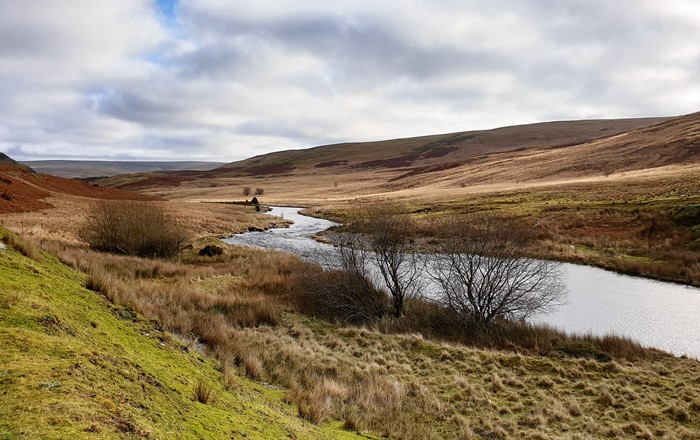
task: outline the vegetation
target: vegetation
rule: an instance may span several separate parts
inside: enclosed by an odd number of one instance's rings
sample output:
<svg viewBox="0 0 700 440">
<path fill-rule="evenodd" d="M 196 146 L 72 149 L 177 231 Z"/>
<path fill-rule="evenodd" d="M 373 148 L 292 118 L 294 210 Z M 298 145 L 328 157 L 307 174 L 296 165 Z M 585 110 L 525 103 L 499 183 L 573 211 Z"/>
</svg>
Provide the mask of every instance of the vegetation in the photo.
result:
<svg viewBox="0 0 700 440">
<path fill-rule="evenodd" d="M 526 258 L 524 252 L 532 237 L 531 232 L 521 224 L 491 215 L 452 216 L 443 220 L 439 226 L 441 240 L 437 247 L 438 253 L 428 263 L 430 275 L 441 288 L 441 299 L 467 326 L 483 330 L 497 320 L 523 320 L 539 312 L 550 310 L 566 293 L 561 280 L 559 264 L 551 261 Z"/>
<path fill-rule="evenodd" d="M 691 438 L 698 422 L 691 415 L 699 396 L 696 387 L 684 387 L 700 378 L 700 367 L 696 361 L 673 358 L 621 338 L 570 337 L 552 329 L 515 323 L 494 325 L 487 333 L 468 333 L 448 308 L 415 300 L 409 301 L 403 318 L 356 320 L 360 327 L 337 324 L 334 314 L 315 313 L 315 298 L 302 288 L 308 278 L 298 274 L 324 275 L 321 269 L 289 255 L 227 246 L 222 256 L 200 257 L 196 247 L 183 255 L 180 262 L 58 249 L 64 261 L 89 273 L 87 283 L 95 286 L 120 309 L 119 315 L 130 320 L 138 312 L 158 321 L 164 328 L 204 348 L 216 359 L 223 373 L 218 383 L 210 377 L 200 383 L 196 372 L 182 392 L 185 398 L 220 406 L 223 391 L 239 373 L 261 383 L 271 383 L 302 419 L 322 426 L 329 421 L 343 424 L 346 430 L 398 438 L 493 438 L 560 437 L 573 430 L 594 438 L 612 435 L 622 438 L 648 435 L 670 438 Z M 681 383 L 686 392 L 677 394 Z"/>
<path fill-rule="evenodd" d="M 104 201 L 96 204 L 81 232 L 81 237 L 94 249 L 103 251 L 136 256 L 164 257 L 176 255 L 187 238 L 185 232 L 174 219 L 170 218 L 160 206 L 149 202 L 127 201 Z"/>
<path fill-rule="evenodd" d="M 0 439 L 129 438 L 226 438 L 237 437 L 266 440 L 271 438 L 328 439 L 350 437 L 348 433 L 331 424 L 314 426 L 298 418 L 295 408 L 281 403 L 283 392 L 248 380 L 231 369 L 222 372 L 221 366 L 202 353 L 196 340 L 168 332 L 159 322 L 143 317 L 127 304 L 116 304 L 82 287 L 86 276 L 65 266 L 50 254 L 40 251 L 41 260 L 31 259 L 13 249 L 18 241 L 12 239 L 6 250 L 0 250 L 0 426 Z M 5 241 L 9 231 L 0 228 L 0 235 Z M 107 255 L 95 253 L 88 258 Z"/>
</svg>

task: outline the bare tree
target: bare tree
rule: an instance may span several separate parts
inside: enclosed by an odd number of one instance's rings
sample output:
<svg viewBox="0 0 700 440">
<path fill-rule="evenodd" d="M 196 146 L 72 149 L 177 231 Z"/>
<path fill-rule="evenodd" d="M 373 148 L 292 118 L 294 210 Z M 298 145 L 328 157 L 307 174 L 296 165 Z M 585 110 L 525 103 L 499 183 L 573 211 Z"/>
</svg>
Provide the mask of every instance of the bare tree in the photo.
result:
<svg viewBox="0 0 700 440">
<path fill-rule="evenodd" d="M 484 329 L 497 319 L 524 319 L 536 313 L 547 312 L 561 300 L 566 291 L 561 281 L 561 265 L 556 262 L 526 258 L 523 252 L 532 237 L 529 231 L 519 223 L 491 215 L 474 214 L 467 216 L 453 216 L 445 220 L 439 225 L 442 232 L 440 248 L 438 254 L 428 262 L 429 274 L 441 288 L 442 301 L 464 320 L 464 325 Z"/>
<path fill-rule="evenodd" d="M 409 215 L 404 213 L 404 209 L 397 205 L 385 204 L 380 206 L 376 206 L 362 212 L 361 229 L 366 233 L 368 250 L 372 253 L 373 262 L 378 270 L 384 285 L 390 295 L 393 308 L 393 314 L 397 319 L 403 315 L 406 301 L 419 295 L 420 291 L 423 268 L 422 261 L 415 252 L 412 238 L 415 231 L 415 226 Z"/>
<path fill-rule="evenodd" d="M 244 187 L 242 191 L 242 194 L 246 197 L 250 195 L 251 193 L 251 188 L 249 187 Z"/>
<path fill-rule="evenodd" d="M 258 195 L 263 195 L 265 191 L 263 188 L 256 188 L 255 190 L 255 194 Z"/>
</svg>

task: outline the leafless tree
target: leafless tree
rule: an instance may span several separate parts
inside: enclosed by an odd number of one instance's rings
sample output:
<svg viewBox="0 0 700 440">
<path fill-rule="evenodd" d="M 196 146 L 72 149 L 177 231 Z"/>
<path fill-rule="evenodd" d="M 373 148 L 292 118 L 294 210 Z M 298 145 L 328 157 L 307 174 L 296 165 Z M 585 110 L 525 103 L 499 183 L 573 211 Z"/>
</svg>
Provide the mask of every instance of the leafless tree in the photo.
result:
<svg viewBox="0 0 700 440">
<path fill-rule="evenodd" d="M 556 262 L 526 258 L 523 251 L 531 239 L 528 229 L 514 221 L 487 214 L 474 214 L 466 216 L 451 216 L 438 225 L 441 232 L 439 251 L 428 263 L 428 272 L 441 289 L 442 301 L 464 320 L 464 325 L 484 330 L 496 319 L 524 319 L 536 313 L 546 312 L 559 303 L 566 292 L 561 280 L 561 265 Z"/>
<path fill-rule="evenodd" d="M 258 195 L 263 195 L 265 191 L 263 188 L 256 188 L 255 190 L 255 194 Z"/>
<path fill-rule="evenodd" d="M 251 188 L 249 187 L 244 187 L 242 191 L 242 194 L 246 197 L 250 195 L 251 193 Z"/>
<path fill-rule="evenodd" d="M 361 218 L 359 226 L 366 238 L 366 247 L 371 252 L 373 262 L 379 273 L 383 285 L 390 295 L 393 308 L 393 314 L 397 319 L 403 315 L 406 301 L 419 295 L 423 269 L 422 260 L 415 251 L 412 238 L 415 232 L 415 226 L 409 215 L 404 213 L 404 209 L 398 205 L 384 204 L 360 212 Z"/>
</svg>

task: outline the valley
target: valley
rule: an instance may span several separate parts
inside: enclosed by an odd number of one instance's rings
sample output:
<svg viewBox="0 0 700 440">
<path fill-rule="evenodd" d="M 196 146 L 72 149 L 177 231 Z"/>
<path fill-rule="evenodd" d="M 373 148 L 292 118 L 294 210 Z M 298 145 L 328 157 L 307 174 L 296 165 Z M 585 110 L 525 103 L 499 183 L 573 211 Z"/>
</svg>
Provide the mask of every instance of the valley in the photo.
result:
<svg viewBox="0 0 700 440">
<path fill-rule="evenodd" d="M 327 277 L 319 266 L 280 252 L 223 244 L 219 238 L 290 224 L 287 219 L 266 215 L 245 201 L 255 195 L 263 205 L 303 205 L 308 213 L 346 223 L 338 232 L 355 231 L 349 218 L 372 206 L 389 206 L 412 219 L 416 241 L 429 243 L 438 234 L 431 226 L 453 215 L 491 213 L 526 224 L 535 238 L 525 250 L 531 257 L 590 264 L 626 273 L 694 285 L 700 284 L 698 114 L 675 118 L 557 123 L 363 144 L 344 144 L 268 155 L 214 169 L 120 175 L 87 183 L 39 174 L 6 160 L 0 173 L 0 221 L 5 249 L 0 252 L 0 311 L 3 345 L 0 438 L 126 438 L 176 436 L 183 438 L 385 438 L 427 439 L 526 438 L 697 438 L 700 367 L 696 359 L 671 355 L 618 335 L 575 335 L 538 323 L 499 322 L 487 332 L 470 332 L 441 305 L 409 300 L 404 317 L 347 321 L 318 308 L 309 283 Z M 169 257 L 116 255 L 91 249 L 86 242 L 85 224 L 111 201 L 156 209 L 187 235 L 182 247 Z M 31 423 L 39 413 L 44 424 Z"/>
</svg>

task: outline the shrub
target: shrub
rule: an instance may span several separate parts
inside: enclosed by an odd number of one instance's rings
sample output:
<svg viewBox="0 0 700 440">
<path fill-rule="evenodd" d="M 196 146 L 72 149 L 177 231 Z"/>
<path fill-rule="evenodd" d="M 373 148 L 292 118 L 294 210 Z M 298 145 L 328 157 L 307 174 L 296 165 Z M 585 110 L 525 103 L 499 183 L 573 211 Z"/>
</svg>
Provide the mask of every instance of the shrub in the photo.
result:
<svg viewBox="0 0 700 440">
<path fill-rule="evenodd" d="M 80 233 L 81 238 L 87 242 L 91 247 L 97 250 L 121 254 L 148 257 L 165 257 L 174 255 L 179 251 L 186 239 L 186 234 L 171 217 L 166 214 L 162 207 L 151 202 L 125 201 L 104 201 L 95 205 Z"/>
<path fill-rule="evenodd" d="M 367 278 L 360 274 L 345 270 L 329 270 L 318 273 L 308 274 L 303 280 L 301 304 L 301 308 L 305 313 L 333 321 L 338 321 L 355 324 L 367 323 L 381 319 L 385 313 L 386 305 L 386 295 L 375 287 Z"/>
<path fill-rule="evenodd" d="M 200 256 L 206 256 L 210 257 L 222 255 L 223 253 L 223 248 L 220 247 L 215 245 L 207 245 L 198 252 L 199 257 Z"/>
</svg>

